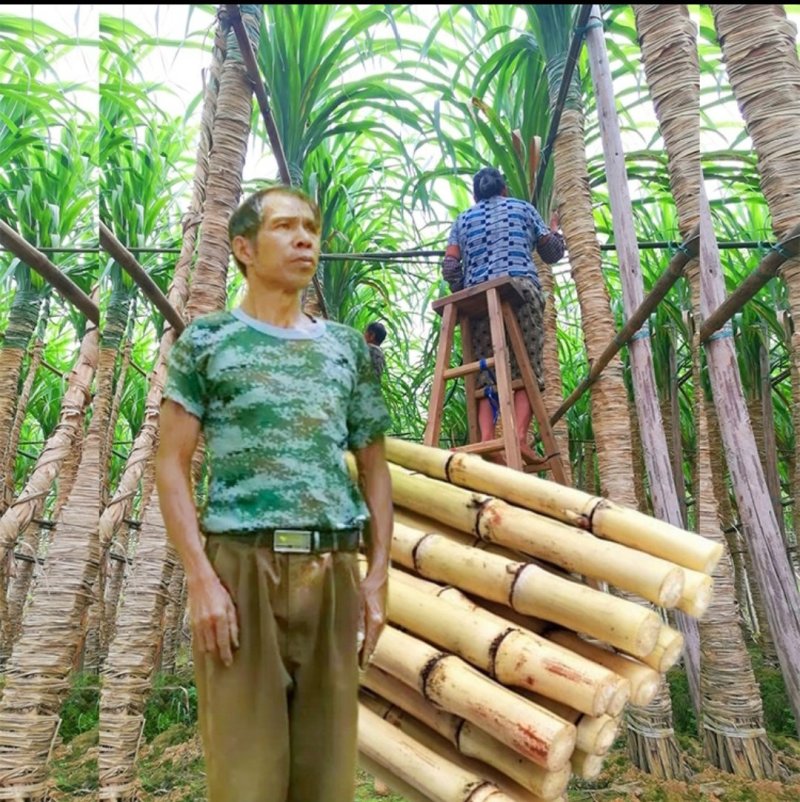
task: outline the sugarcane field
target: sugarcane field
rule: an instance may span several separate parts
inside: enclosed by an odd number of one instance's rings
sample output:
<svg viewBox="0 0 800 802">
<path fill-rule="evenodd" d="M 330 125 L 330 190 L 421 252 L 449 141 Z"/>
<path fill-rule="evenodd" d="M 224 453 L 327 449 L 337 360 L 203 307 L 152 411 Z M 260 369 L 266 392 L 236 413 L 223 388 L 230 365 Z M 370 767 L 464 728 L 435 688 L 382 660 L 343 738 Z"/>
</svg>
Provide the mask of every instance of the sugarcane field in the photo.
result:
<svg viewBox="0 0 800 802">
<path fill-rule="evenodd" d="M 0 4 L 0 801 L 46 802 L 798 802 L 800 788 L 800 5 L 48 5 Z"/>
</svg>

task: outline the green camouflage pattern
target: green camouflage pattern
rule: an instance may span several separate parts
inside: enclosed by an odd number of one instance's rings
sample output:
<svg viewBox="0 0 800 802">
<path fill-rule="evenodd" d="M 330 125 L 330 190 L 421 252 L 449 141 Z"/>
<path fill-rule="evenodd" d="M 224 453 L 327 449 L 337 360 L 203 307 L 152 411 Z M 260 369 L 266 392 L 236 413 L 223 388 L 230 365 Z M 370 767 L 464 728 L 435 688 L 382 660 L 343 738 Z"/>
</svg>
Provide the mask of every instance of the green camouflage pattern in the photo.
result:
<svg viewBox="0 0 800 802">
<path fill-rule="evenodd" d="M 210 461 L 209 497 L 201 514 L 201 529 L 210 534 L 240 534 L 275 527 L 338 529 L 350 528 L 367 519 L 367 510 L 356 484 L 349 478 L 344 451 L 361 449 L 382 435 L 391 425 L 365 341 L 353 328 L 329 321 L 315 321 L 312 331 L 279 329 L 249 318 L 238 310 L 208 314 L 192 321 L 171 349 L 164 395 L 200 419 Z"/>
</svg>

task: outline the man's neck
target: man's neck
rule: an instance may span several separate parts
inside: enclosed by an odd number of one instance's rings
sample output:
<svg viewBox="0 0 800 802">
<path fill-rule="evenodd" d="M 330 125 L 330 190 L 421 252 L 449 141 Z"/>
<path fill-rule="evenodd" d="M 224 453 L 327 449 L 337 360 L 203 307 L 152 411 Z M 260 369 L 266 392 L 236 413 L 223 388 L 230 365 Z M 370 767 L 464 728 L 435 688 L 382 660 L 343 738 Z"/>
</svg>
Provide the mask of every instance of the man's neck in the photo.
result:
<svg viewBox="0 0 800 802">
<path fill-rule="evenodd" d="M 282 328 L 304 328 L 312 323 L 303 312 L 301 302 L 302 292 L 274 290 L 260 288 L 257 292 L 248 290 L 241 304 L 241 309 L 252 318 L 271 325 Z"/>
</svg>

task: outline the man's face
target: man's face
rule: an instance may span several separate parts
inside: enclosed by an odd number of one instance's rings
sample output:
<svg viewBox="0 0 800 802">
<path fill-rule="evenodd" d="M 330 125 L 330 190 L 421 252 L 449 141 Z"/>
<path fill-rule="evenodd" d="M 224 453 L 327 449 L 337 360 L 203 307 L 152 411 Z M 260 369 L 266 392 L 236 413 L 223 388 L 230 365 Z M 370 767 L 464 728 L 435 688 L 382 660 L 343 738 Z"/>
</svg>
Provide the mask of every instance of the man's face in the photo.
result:
<svg viewBox="0 0 800 802">
<path fill-rule="evenodd" d="M 247 281 L 272 288 L 289 291 L 300 291 L 309 285 L 317 268 L 320 250 L 320 233 L 311 209 L 302 199 L 277 193 L 267 196 L 264 200 L 263 222 L 255 239 L 252 243 L 243 237 L 236 237 L 233 244 L 238 257 L 247 265 Z"/>
</svg>

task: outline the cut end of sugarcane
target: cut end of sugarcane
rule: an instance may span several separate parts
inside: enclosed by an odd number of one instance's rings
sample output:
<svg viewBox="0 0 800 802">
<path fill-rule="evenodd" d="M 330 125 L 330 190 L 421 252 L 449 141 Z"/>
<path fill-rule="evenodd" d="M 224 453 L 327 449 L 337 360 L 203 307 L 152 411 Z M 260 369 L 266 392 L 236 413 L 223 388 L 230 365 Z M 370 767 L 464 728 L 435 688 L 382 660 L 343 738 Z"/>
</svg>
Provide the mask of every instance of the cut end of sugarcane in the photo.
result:
<svg viewBox="0 0 800 802">
<path fill-rule="evenodd" d="M 642 657 L 650 654 L 656 649 L 661 631 L 663 627 L 661 620 L 655 612 L 651 612 L 649 615 L 645 616 L 638 630 L 632 652 L 633 656 Z"/>
<path fill-rule="evenodd" d="M 655 649 L 650 654 L 643 657 L 643 661 L 663 675 L 678 662 L 683 652 L 685 641 L 682 634 L 669 626 L 662 626 L 660 631 Z"/>
<path fill-rule="evenodd" d="M 683 595 L 678 605 L 678 609 L 698 620 L 702 619 L 706 613 L 711 603 L 713 596 L 713 581 L 711 577 L 702 574 L 698 581 L 694 582 L 691 588 L 686 584 Z"/>
<path fill-rule="evenodd" d="M 571 757 L 575 751 L 577 736 L 577 729 L 574 725 L 564 722 L 564 727 L 558 737 L 553 739 L 545 765 L 543 767 L 549 771 L 559 771 L 569 765 Z"/>
<path fill-rule="evenodd" d="M 646 707 L 654 700 L 658 692 L 660 685 L 660 675 L 656 674 L 651 677 L 642 679 L 637 683 L 635 688 L 630 697 L 630 704 L 640 707 Z"/>
<path fill-rule="evenodd" d="M 563 795 L 566 791 L 568 787 L 572 772 L 570 763 L 569 763 L 560 770 L 546 773 L 542 775 L 541 781 L 537 784 L 535 789 L 530 787 L 526 789 L 536 794 L 544 800 L 555 800 Z"/>
<path fill-rule="evenodd" d="M 684 572 L 677 567 L 667 573 L 659 589 L 659 597 L 658 604 L 667 609 L 671 609 L 679 605 L 682 599 L 684 591 Z"/>
<path fill-rule="evenodd" d="M 605 755 L 609 752 L 613 745 L 619 730 L 619 719 L 609 716 L 604 722 L 602 727 L 595 737 L 594 749 L 594 753 L 599 756 Z"/>
<path fill-rule="evenodd" d="M 605 711 L 610 716 L 616 716 L 620 715 L 629 701 L 631 696 L 631 684 L 629 680 L 619 677 L 615 689 L 614 693 L 610 699 Z"/>
<path fill-rule="evenodd" d="M 604 763 L 604 756 L 590 755 L 580 751 L 576 751 L 573 756 L 571 762 L 573 772 L 578 778 L 586 780 L 592 780 L 597 778 L 602 771 Z"/>
<path fill-rule="evenodd" d="M 709 541 L 711 545 L 709 549 L 709 554 L 705 565 L 701 572 L 711 576 L 716 569 L 718 564 L 722 557 L 724 552 L 724 546 L 720 543 Z"/>
</svg>

